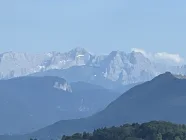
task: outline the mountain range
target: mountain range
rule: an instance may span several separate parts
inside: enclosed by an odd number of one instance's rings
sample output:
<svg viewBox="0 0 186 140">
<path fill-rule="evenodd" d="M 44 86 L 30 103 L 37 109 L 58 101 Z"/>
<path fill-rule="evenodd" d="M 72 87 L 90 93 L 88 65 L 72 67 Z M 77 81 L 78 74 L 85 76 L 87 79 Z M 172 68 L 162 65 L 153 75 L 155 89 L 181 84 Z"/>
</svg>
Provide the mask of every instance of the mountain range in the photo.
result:
<svg viewBox="0 0 186 140">
<path fill-rule="evenodd" d="M 133 51 L 129 53 L 124 52 L 120 51 L 113 51 L 106 55 L 94 55 L 90 53 L 83 48 L 76 48 L 66 53 L 54 52 L 39 54 L 34 54 L 22 53 L 10 52 L 0 53 L 0 79 L 7 79 L 15 77 L 25 76 L 29 75 L 36 76 L 56 76 L 61 77 L 65 79 L 69 82 L 75 82 L 82 81 L 88 83 L 100 85 L 106 88 L 117 88 L 123 85 L 134 84 L 143 82 L 148 81 L 158 75 L 167 71 L 169 71 L 175 74 L 185 74 L 186 70 L 186 66 L 172 66 L 159 63 L 153 61 L 144 56 L 142 53 Z"/>
<path fill-rule="evenodd" d="M 23 134 L 34 131 L 61 120 L 76 119 L 86 117 L 96 113 L 105 108 L 108 104 L 121 95 L 119 92 L 117 92 L 103 88 L 103 87 L 82 82 L 70 83 L 63 79 L 58 77 L 20 77 L 6 80 L 0 80 L 0 112 L 1 116 L 0 123 L 0 134 Z"/>
<path fill-rule="evenodd" d="M 184 110 L 186 106 L 186 78 L 182 76 L 178 76 L 174 75 L 169 72 L 160 75 L 156 77 L 150 81 L 144 83 L 136 86 L 132 88 L 123 94 L 114 101 L 108 105 L 105 109 L 91 116 L 85 118 L 68 120 L 63 120 L 55 123 L 44 128 L 29 134 L 20 136 L 1 136 L 0 138 L 4 138 L 4 140 L 13 140 L 17 139 L 21 140 L 32 137 L 41 140 L 49 140 L 59 138 L 63 135 L 70 135 L 79 132 L 85 131 L 90 132 L 98 128 L 114 126 L 118 126 L 127 123 L 132 123 L 137 122 L 139 123 L 151 121 L 153 120 L 168 121 L 174 122 L 180 124 L 186 124 L 186 114 Z"/>
<path fill-rule="evenodd" d="M 95 129 L 103 127 L 118 126 L 127 123 L 131 123 L 136 122 L 141 123 L 150 121 L 154 120 L 169 121 L 177 123 L 182 123 L 186 124 L 186 114 L 184 110 L 186 106 L 186 81 L 185 77 L 175 76 L 168 72 L 160 75 L 156 77 L 150 81 L 136 86 L 126 92 L 110 104 L 102 111 L 92 116 L 82 119 L 70 120 L 64 121 L 60 121 L 36 132 L 31 134 L 33 137 L 37 137 L 44 140 L 52 138 L 56 138 L 57 136 L 61 136 L 66 133 L 67 135 L 72 134 L 78 132 L 88 131 L 89 132 Z"/>
</svg>

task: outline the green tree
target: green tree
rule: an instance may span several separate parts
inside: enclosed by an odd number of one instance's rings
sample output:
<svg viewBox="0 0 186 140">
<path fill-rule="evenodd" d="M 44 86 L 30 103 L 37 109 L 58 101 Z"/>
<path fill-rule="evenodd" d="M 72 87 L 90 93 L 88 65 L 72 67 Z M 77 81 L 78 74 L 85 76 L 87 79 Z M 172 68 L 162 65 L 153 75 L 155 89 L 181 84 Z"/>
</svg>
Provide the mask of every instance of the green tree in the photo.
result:
<svg viewBox="0 0 186 140">
<path fill-rule="evenodd" d="M 160 133 L 159 132 L 156 136 L 155 140 L 162 140 L 162 134 Z"/>
<path fill-rule="evenodd" d="M 181 140 L 179 136 L 176 136 L 174 140 Z"/>
<path fill-rule="evenodd" d="M 90 135 L 89 133 L 83 132 L 83 134 L 82 138 L 85 139 L 89 139 Z"/>
</svg>

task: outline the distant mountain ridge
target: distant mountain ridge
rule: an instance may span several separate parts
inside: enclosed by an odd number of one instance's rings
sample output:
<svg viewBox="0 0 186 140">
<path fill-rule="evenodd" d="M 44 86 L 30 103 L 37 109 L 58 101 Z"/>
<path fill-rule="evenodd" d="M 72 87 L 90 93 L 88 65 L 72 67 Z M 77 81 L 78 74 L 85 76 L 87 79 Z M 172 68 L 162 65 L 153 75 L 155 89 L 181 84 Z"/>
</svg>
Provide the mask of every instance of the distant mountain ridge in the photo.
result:
<svg viewBox="0 0 186 140">
<path fill-rule="evenodd" d="M 90 58 L 90 54 L 85 50 L 81 48 L 76 48 L 66 53 L 54 52 L 47 53 L 41 54 L 35 54 L 21 53 L 11 52 L 7 52 L 0 54 L 0 77 L 3 78 L 10 78 L 28 75 L 29 74 L 37 72 L 44 71 L 51 69 L 55 69 L 68 68 L 75 65 L 77 66 L 81 65 L 85 65 Z"/>
<path fill-rule="evenodd" d="M 114 86 L 131 84 L 138 83 L 150 80 L 159 74 L 169 71 L 175 74 L 186 74 L 186 66 L 168 66 L 163 64 L 159 64 L 152 61 L 147 58 L 140 52 L 135 52 L 127 53 L 120 51 L 113 51 L 107 55 L 93 55 L 87 51 L 83 48 L 75 48 L 70 51 L 65 53 L 55 52 L 46 53 L 42 54 L 32 54 L 24 53 L 8 52 L 0 54 L 0 79 L 7 79 L 15 77 L 25 76 L 29 75 L 40 76 L 58 76 L 64 78 L 70 82 L 82 81 L 100 85 L 106 87 L 106 88 Z"/>
</svg>

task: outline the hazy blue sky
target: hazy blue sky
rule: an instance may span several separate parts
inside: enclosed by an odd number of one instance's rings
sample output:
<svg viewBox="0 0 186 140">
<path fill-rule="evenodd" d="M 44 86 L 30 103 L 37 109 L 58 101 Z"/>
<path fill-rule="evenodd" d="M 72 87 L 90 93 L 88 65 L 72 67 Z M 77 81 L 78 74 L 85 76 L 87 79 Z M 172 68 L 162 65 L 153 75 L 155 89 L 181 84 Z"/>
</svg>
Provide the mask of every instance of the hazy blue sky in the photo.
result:
<svg viewBox="0 0 186 140">
<path fill-rule="evenodd" d="M 158 52 L 180 53 L 182 56 L 186 56 L 186 0 L 106 0 L 0 0 L 0 52 L 12 50 L 15 51 L 39 52 L 56 51 L 65 51 L 78 46 L 83 47 L 92 52 L 106 53 L 112 50 L 119 50 L 130 51 L 131 48 L 139 48 L 147 50 L 145 51 Z"/>
</svg>

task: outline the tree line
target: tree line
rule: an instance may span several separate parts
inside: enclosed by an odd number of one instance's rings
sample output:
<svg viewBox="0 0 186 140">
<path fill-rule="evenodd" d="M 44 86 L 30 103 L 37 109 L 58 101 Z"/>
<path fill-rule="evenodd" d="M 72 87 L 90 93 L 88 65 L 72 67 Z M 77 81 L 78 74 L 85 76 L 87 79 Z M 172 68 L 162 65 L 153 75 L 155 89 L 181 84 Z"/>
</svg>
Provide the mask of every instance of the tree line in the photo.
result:
<svg viewBox="0 0 186 140">
<path fill-rule="evenodd" d="M 117 127 L 105 128 L 98 129 L 93 131 L 93 133 L 88 133 L 86 132 L 73 134 L 72 136 L 65 136 L 65 135 L 60 139 L 63 140 L 186 140 L 186 125 L 173 124 L 173 123 L 161 121 L 154 121 L 150 122 L 141 124 L 136 123 L 130 124 L 125 124 L 121 126 Z M 36 139 L 30 139 L 33 140 L 38 140 Z"/>
</svg>

